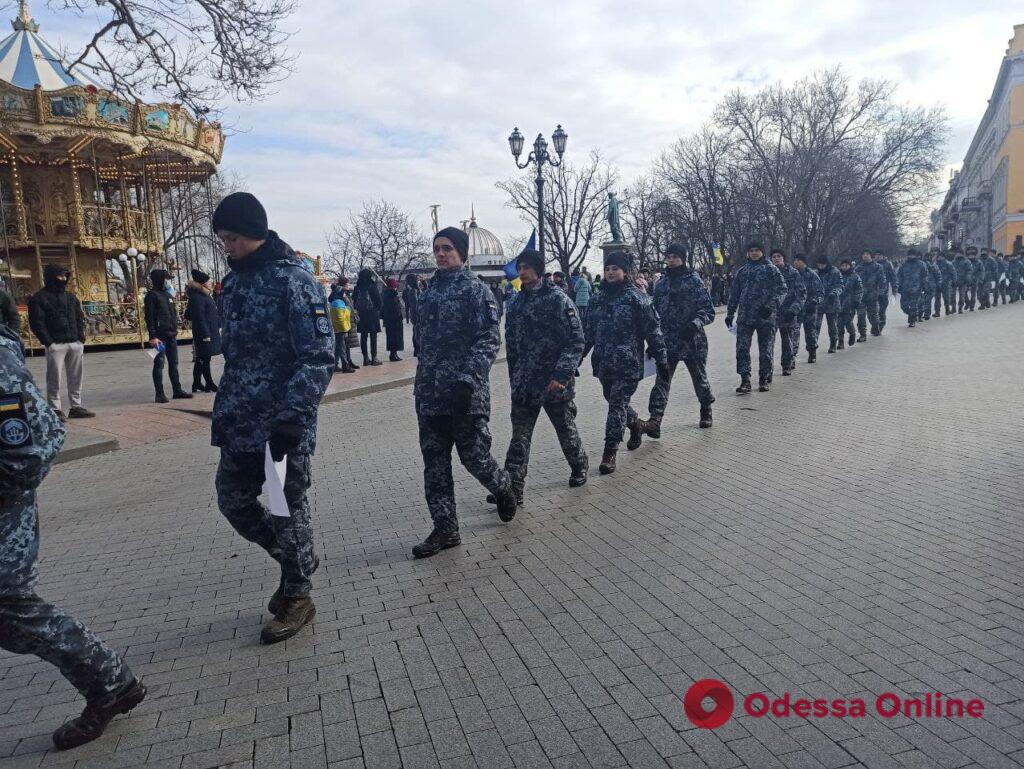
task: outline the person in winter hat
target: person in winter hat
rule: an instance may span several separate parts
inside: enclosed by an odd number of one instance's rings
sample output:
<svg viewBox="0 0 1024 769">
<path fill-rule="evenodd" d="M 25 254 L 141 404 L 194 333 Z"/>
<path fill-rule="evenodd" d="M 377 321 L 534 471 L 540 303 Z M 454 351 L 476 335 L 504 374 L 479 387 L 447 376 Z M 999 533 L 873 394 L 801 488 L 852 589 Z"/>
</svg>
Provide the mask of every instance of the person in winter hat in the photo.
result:
<svg viewBox="0 0 1024 769">
<path fill-rule="evenodd" d="M 179 378 L 177 337 L 178 331 L 178 319 L 175 301 L 167 290 L 168 271 L 161 269 L 155 269 L 150 272 L 151 289 L 147 293 L 144 300 L 145 322 L 149 338 L 149 345 L 158 351 L 153 361 L 152 375 L 155 389 L 155 399 L 157 403 L 168 403 L 163 387 L 163 369 L 166 360 L 170 380 L 172 385 L 172 397 L 176 399 L 189 399 L 193 396 L 182 389 Z"/>
<path fill-rule="evenodd" d="M 192 279 L 185 290 L 188 300 L 185 317 L 192 324 L 194 358 L 192 392 L 217 392 L 218 388 L 213 379 L 211 368 L 212 357 L 222 354 L 219 311 L 210 286 L 210 276 L 195 268 L 191 273 Z"/>
<path fill-rule="evenodd" d="M 381 318 L 384 324 L 386 336 L 386 346 L 389 352 L 389 360 L 394 363 L 402 360 L 398 353 L 404 350 L 404 322 L 402 302 L 398 291 L 399 281 L 395 279 L 388 279 L 382 299 Z"/>
</svg>

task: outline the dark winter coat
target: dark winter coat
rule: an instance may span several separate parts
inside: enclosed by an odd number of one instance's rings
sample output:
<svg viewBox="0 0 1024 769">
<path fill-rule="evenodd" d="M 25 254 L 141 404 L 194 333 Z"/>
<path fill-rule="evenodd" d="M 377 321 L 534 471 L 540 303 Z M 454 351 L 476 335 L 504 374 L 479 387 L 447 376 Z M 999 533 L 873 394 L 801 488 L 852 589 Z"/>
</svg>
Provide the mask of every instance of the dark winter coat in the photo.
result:
<svg viewBox="0 0 1024 769">
<path fill-rule="evenodd" d="M 144 299 L 144 315 L 146 328 L 150 338 L 159 338 L 177 335 L 178 327 L 177 314 L 174 300 L 163 288 L 149 290 Z"/>
<path fill-rule="evenodd" d="M 693 356 L 706 358 L 708 345 L 704 327 L 711 324 L 715 317 L 714 305 L 703 281 L 691 268 L 681 266 L 666 269 L 663 276 L 654 286 L 653 304 L 658 313 L 667 351 L 669 358 L 679 361 Z"/>
<path fill-rule="evenodd" d="M 33 333 L 44 346 L 76 342 L 84 343 L 86 338 L 84 314 L 78 298 L 66 289 L 66 283 L 58 280 L 56 276 L 66 269 L 52 264 L 44 267 L 44 287 L 33 295 L 29 301 L 29 324 Z"/>
<path fill-rule="evenodd" d="M 862 300 L 864 293 L 864 286 L 861 278 L 855 270 L 851 269 L 848 273 L 843 273 L 840 269 L 840 277 L 842 288 L 840 300 L 840 311 L 843 313 L 851 313 L 855 312 Z"/>
<path fill-rule="evenodd" d="M 822 282 L 818 274 L 815 270 L 805 267 L 802 271 L 798 270 L 805 284 L 806 296 L 805 304 L 802 314 L 802 318 L 815 317 L 819 307 L 824 299 L 824 291 Z"/>
<path fill-rule="evenodd" d="M 614 284 L 609 282 L 602 284 L 602 289 L 589 305 L 584 325 L 587 350 L 594 350 L 591 359 L 594 375 L 603 380 L 639 380 L 643 378 L 645 363 L 645 343 L 650 356 L 660 365 L 667 365 L 667 352 L 657 312 L 650 297 L 631 282 Z"/>
<path fill-rule="evenodd" d="M 817 272 L 822 286 L 823 294 L 823 300 L 820 308 L 822 312 L 829 313 L 839 311 L 840 299 L 843 289 L 842 276 L 837 267 L 831 265 L 823 270 L 819 268 Z"/>
<path fill-rule="evenodd" d="M 369 270 L 364 270 L 360 274 L 352 295 L 354 307 L 358 315 L 357 329 L 359 333 L 377 333 L 381 331 L 381 312 L 383 303 L 380 291 Z"/>
<path fill-rule="evenodd" d="M 737 323 L 742 326 L 777 325 L 779 307 L 789 292 L 789 288 L 781 272 L 766 258 L 755 261 L 749 261 L 736 273 L 728 305 L 727 318 L 736 317 Z"/>
<path fill-rule="evenodd" d="M 21 324 L 21 319 L 15 302 L 12 296 L 4 290 L 0 289 L 0 322 L 12 330 L 16 335 L 20 334 Z"/>
<path fill-rule="evenodd" d="M 779 328 L 791 328 L 798 324 L 807 299 L 807 289 L 803 278 L 797 269 L 790 265 L 783 265 L 779 270 L 787 284 L 787 293 L 779 308 L 778 323 Z"/>
<path fill-rule="evenodd" d="M 187 286 L 188 305 L 185 317 L 192 322 L 193 343 L 196 356 L 200 358 L 208 358 L 221 354 L 221 344 L 220 321 L 217 304 L 208 289 L 193 281 Z"/>
<path fill-rule="evenodd" d="M 386 347 L 389 352 L 398 352 L 404 350 L 404 320 L 402 302 L 397 289 L 386 288 L 383 297 L 381 314 L 386 334 Z"/>
</svg>

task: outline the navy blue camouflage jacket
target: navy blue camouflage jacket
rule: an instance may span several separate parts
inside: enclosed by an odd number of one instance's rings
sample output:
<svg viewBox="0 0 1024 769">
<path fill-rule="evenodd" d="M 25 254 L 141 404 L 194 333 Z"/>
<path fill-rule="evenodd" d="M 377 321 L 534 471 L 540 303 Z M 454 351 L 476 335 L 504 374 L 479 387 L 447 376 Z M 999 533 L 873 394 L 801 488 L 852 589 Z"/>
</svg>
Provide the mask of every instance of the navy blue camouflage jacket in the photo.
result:
<svg viewBox="0 0 1024 769">
<path fill-rule="evenodd" d="M 659 365 L 667 364 L 667 354 L 658 316 L 650 297 L 631 282 L 614 284 L 604 281 L 598 294 L 591 300 L 585 321 L 586 351 L 593 349 L 592 364 L 594 375 L 601 379 L 642 379 L 645 361 L 645 342 L 652 357 Z"/>
<path fill-rule="evenodd" d="M 564 291 L 546 279 L 534 291 L 524 288 L 507 302 L 505 319 L 507 364 L 509 371 L 512 403 L 531 405 L 572 400 L 574 396 L 575 371 L 579 366 L 585 346 L 585 336 L 576 306 Z M 555 393 L 547 393 L 547 387 L 553 379 L 567 388 Z"/>
<path fill-rule="evenodd" d="M 739 325 L 776 325 L 778 311 L 789 290 L 786 282 L 781 273 L 769 260 L 763 258 L 757 261 L 748 261 L 737 273 L 732 284 L 726 317 L 735 318 Z"/>
<path fill-rule="evenodd" d="M 821 279 L 816 271 L 805 267 L 802 271 L 797 270 L 804 282 L 805 287 L 806 297 L 803 314 L 816 313 L 818 307 L 824 299 L 824 291 Z"/>
<path fill-rule="evenodd" d="M 886 277 L 886 281 L 881 287 L 879 293 L 879 298 L 888 301 L 890 286 L 893 291 L 899 292 L 897 288 L 898 284 L 896 270 L 892 262 L 887 259 L 883 260 L 876 258 L 875 263 L 881 264 L 885 272 Z"/>
<path fill-rule="evenodd" d="M 931 274 L 926 264 L 919 257 L 908 257 L 900 267 L 897 274 L 899 293 L 908 295 L 927 293 L 932 290 Z"/>
<path fill-rule="evenodd" d="M 941 278 L 940 283 L 940 287 L 944 289 L 956 285 L 957 281 L 957 273 L 956 266 L 944 256 L 940 256 L 936 259 L 935 264 L 939 269 Z"/>
<path fill-rule="evenodd" d="M 840 271 L 835 266 L 831 265 L 823 271 L 818 268 L 818 275 L 822 286 L 824 297 L 821 307 L 822 312 L 837 312 L 840 308 L 840 298 L 843 288 L 842 277 Z"/>
<path fill-rule="evenodd" d="M 985 279 L 985 264 L 977 257 L 967 257 L 967 260 L 970 265 L 971 271 L 969 282 L 972 283 L 982 283 Z"/>
<path fill-rule="evenodd" d="M 998 261 L 993 255 L 987 255 L 980 259 L 984 266 L 985 281 L 993 282 L 997 282 L 1000 270 Z"/>
<path fill-rule="evenodd" d="M 864 295 L 874 298 L 884 293 L 887 294 L 888 290 L 888 280 L 885 268 L 882 263 L 872 261 L 867 263 L 862 261 L 856 265 L 855 270 L 862 282 Z"/>
<path fill-rule="evenodd" d="M 262 452 L 274 425 L 284 423 L 298 424 L 304 429 L 296 453 L 311 454 L 315 451 L 318 406 L 329 383 L 334 363 L 334 336 L 323 288 L 296 257 L 293 250 L 272 231 L 265 244 L 244 259 L 229 260 L 230 271 L 223 280 L 222 307 L 222 350 L 224 357 L 224 370 L 213 409 L 212 444 L 232 452 Z"/>
<path fill-rule="evenodd" d="M 416 333 L 419 352 L 414 391 L 417 414 L 423 416 L 452 415 L 453 382 L 461 382 L 470 386 L 472 392 L 468 413 L 474 415 L 490 415 L 489 374 L 500 345 L 499 313 L 493 293 L 466 265 L 458 268 L 437 271 L 418 300 Z"/>
<path fill-rule="evenodd" d="M 864 295 L 864 290 L 863 283 L 859 275 L 852 269 L 847 273 L 843 273 L 840 269 L 840 278 L 842 286 L 842 290 L 840 298 L 840 311 L 844 313 L 850 313 L 855 311 L 859 305 Z"/>
<path fill-rule="evenodd" d="M 662 277 L 654 286 L 653 303 L 660 320 L 660 324 L 668 355 L 679 361 L 696 352 L 707 352 L 707 341 L 704 327 L 714 322 L 715 310 L 710 295 L 701 278 L 691 269 L 685 266 L 666 269 Z"/>
<path fill-rule="evenodd" d="M 973 266 L 964 254 L 958 254 L 953 261 L 956 272 L 956 286 L 961 287 L 966 286 L 972 282 Z"/>
<path fill-rule="evenodd" d="M 779 269 L 787 285 L 787 293 L 781 304 L 779 312 L 779 327 L 790 328 L 798 323 L 807 298 L 807 290 L 805 282 L 797 269 L 790 265 L 785 265 Z"/>
</svg>

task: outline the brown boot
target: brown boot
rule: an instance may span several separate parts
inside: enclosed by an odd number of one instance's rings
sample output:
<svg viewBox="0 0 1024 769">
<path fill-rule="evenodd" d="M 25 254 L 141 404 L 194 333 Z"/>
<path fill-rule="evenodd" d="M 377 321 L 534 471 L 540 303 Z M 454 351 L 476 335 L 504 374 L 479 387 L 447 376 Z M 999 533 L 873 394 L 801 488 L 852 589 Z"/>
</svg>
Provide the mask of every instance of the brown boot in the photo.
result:
<svg viewBox="0 0 1024 769">
<path fill-rule="evenodd" d="M 146 688 L 137 678 L 103 700 L 87 704 L 81 715 L 64 724 L 55 731 L 52 736 L 54 744 L 58 750 L 67 750 L 90 742 L 101 736 L 109 723 L 116 715 L 127 713 L 143 701 L 146 695 Z"/>
<path fill-rule="evenodd" d="M 316 612 L 315 606 L 309 595 L 294 597 L 283 597 L 278 611 L 275 616 L 264 625 L 261 635 L 261 641 L 265 644 L 271 644 L 286 640 L 297 634 L 302 628 L 314 619 Z"/>
<path fill-rule="evenodd" d="M 654 439 L 660 439 L 661 435 L 661 429 L 662 417 L 658 416 L 656 417 L 652 417 L 642 423 L 645 434 Z"/>
<path fill-rule="evenodd" d="M 630 435 L 626 445 L 627 450 L 632 451 L 640 447 L 644 431 L 642 421 L 638 419 L 628 425 Z"/>
<path fill-rule="evenodd" d="M 600 474 L 605 475 L 614 473 L 616 468 L 616 458 L 617 450 L 613 449 L 605 449 L 599 469 Z"/>
</svg>

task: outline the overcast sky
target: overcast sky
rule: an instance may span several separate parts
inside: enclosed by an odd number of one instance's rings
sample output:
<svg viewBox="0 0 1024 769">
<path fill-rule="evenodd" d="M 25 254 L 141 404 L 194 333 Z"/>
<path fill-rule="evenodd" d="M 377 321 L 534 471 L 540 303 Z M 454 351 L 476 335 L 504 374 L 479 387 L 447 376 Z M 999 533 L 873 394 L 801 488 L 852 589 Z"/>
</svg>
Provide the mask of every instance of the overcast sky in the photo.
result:
<svg viewBox="0 0 1024 769">
<path fill-rule="evenodd" d="M 403 0 L 298 0 L 298 10 L 287 23 L 296 60 L 293 74 L 259 105 L 225 105 L 225 120 L 238 131 L 227 143 L 223 166 L 244 176 L 245 186 L 265 202 L 274 227 L 297 248 L 318 254 L 324 245 L 324 233 L 368 198 L 385 198 L 404 206 L 429 230 L 429 205 L 439 203 L 442 226 L 467 218 L 474 203 L 478 221 L 505 241 L 509 235 L 530 232 L 493 184 L 515 172 L 506 139 L 515 124 L 530 140 L 540 131 L 548 135 L 560 122 L 569 134 L 568 159 L 580 158 L 597 147 L 621 169 L 624 182 L 646 169 L 665 147 L 703 122 L 726 90 L 795 79 L 817 68 L 840 64 L 853 76 L 885 77 L 899 82 L 898 99 L 927 105 L 942 102 L 952 119 L 948 163 L 958 165 L 982 116 L 1014 23 L 1024 22 L 1022 6 L 1007 0 L 789 1 L 602 0 L 415 2 Z M 74 42 L 72 33 L 37 0 L 32 7 L 50 43 Z"/>
</svg>

